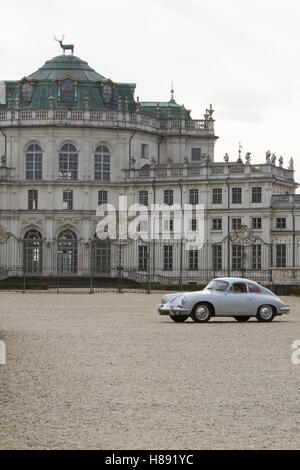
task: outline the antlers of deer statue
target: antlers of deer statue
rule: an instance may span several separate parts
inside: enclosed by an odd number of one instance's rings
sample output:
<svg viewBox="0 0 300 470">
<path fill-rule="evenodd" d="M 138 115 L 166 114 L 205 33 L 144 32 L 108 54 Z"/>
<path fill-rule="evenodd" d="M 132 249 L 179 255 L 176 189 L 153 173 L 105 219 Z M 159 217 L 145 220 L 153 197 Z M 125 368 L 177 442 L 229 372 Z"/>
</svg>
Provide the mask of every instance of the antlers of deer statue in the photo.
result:
<svg viewBox="0 0 300 470">
<path fill-rule="evenodd" d="M 55 40 L 60 43 L 60 45 L 63 50 L 63 53 L 64 55 L 66 50 L 71 50 L 71 53 L 73 56 L 74 52 L 74 46 L 73 44 L 69 44 L 67 45 L 62 43 L 62 42 L 64 38 L 64 34 L 61 40 L 58 40 L 55 36 L 54 34 L 54 40 Z"/>
</svg>

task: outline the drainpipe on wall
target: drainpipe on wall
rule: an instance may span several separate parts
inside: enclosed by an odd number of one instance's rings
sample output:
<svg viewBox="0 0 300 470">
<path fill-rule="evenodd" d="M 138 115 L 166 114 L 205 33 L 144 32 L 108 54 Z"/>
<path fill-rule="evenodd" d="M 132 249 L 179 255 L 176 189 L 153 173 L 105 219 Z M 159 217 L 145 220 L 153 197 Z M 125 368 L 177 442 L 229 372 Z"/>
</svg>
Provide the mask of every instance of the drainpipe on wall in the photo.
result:
<svg viewBox="0 0 300 470">
<path fill-rule="evenodd" d="M 160 146 L 162 142 L 163 138 L 164 137 L 161 137 L 159 142 L 158 145 L 158 166 L 160 163 Z"/>
<path fill-rule="evenodd" d="M 156 249 L 155 242 L 155 238 L 153 239 L 152 248 L 153 251 L 152 256 L 152 265 L 153 281 L 154 283 L 155 269 L 155 247 Z M 156 181 L 152 182 L 153 192 L 153 205 L 157 204 L 156 203 L 156 194 L 155 182 Z M 150 239 L 150 244 L 151 242 L 151 237 Z M 152 230 L 151 233 L 150 235 L 152 235 Z"/>
<path fill-rule="evenodd" d="M 228 245 L 227 254 L 228 270 L 228 274 L 230 277 L 230 241 L 229 237 L 230 233 L 230 215 L 228 215 L 227 220 L 227 241 Z M 228 197 L 228 201 L 227 208 L 229 212 L 230 210 L 230 194 L 229 177 L 227 177 L 226 180 L 227 189 Z"/>
<path fill-rule="evenodd" d="M 131 148 L 132 150 L 132 140 L 136 133 L 136 132 L 135 130 L 131 136 L 130 135 L 129 142 L 129 169 L 131 164 L 130 162 L 132 155 Z"/>
<path fill-rule="evenodd" d="M 294 212 L 295 206 L 295 198 L 293 194 L 293 198 L 292 211 L 293 227 L 293 267 L 294 269 L 296 264 L 295 259 L 295 235 L 295 216 Z M 295 276 L 295 272 L 293 269 L 293 273 L 292 275 L 293 277 Z"/>
<path fill-rule="evenodd" d="M 0 126 L 0 130 L 4 137 L 5 145 L 4 155 L 5 157 L 5 163 L 7 167 L 7 136 L 6 134 Z"/>
<path fill-rule="evenodd" d="M 181 233 L 180 246 L 180 288 L 181 292 L 183 288 L 182 276 L 183 260 L 183 240 L 182 235 Z M 180 187 L 181 194 L 180 195 L 180 199 L 181 211 L 182 209 L 183 198 L 182 185 L 182 180 L 179 180 L 178 183 Z M 181 228 L 182 230 L 182 227 Z"/>
</svg>

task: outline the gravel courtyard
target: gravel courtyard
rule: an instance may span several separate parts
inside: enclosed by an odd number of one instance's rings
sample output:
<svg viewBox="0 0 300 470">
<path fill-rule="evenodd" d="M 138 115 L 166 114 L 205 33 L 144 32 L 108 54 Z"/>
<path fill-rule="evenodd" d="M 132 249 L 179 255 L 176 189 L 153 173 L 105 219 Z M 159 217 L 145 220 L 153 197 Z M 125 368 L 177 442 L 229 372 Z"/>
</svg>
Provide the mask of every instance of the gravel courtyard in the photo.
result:
<svg viewBox="0 0 300 470">
<path fill-rule="evenodd" d="M 51 294 L 24 294 L 0 293 L 0 340 L 5 340 L 7 351 L 7 364 L 0 366 L 0 449 L 212 449 L 295 449 L 300 447 L 300 367 L 291 363 L 292 343 L 300 338 L 300 299 L 293 297 L 284 299 L 293 306 L 291 315 L 277 319 L 271 324 L 262 324 L 252 320 L 246 324 L 220 318 L 202 326 L 189 321 L 179 325 L 155 312 L 162 295 L 104 293 L 91 295 Z"/>
</svg>

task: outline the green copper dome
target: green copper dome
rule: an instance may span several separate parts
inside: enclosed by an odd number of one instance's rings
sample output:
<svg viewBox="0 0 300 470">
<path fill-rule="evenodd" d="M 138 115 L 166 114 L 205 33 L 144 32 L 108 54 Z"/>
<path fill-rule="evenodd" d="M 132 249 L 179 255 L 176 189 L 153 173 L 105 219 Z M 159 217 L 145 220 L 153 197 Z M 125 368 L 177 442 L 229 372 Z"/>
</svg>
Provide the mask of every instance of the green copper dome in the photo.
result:
<svg viewBox="0 0 300 470">
<path fill-rule="evenodd" d="M 39 69 L 28 77 L 37 80 L 55 80 L 62 79 L 67 76 L 71 76 L 74 80 L 83 81 L 87 81 L 98 82 L 104 80 L 106 78 L 99 74 L 88 65 L 88 63 L 75 56 L 71 55 L 60 55 L 48 61 Z"/>
</svg>

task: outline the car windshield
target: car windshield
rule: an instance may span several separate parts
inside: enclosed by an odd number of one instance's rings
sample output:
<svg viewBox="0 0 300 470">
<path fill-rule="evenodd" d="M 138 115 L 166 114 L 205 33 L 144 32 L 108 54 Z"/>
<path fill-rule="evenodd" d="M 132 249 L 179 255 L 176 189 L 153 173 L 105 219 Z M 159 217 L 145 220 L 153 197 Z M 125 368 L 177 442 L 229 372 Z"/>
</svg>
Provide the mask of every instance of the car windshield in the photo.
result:
<svg viewBox="0 0 300 470">
<path fill-rule="evenodd" d="M 228 285 L 228 283 L 224 281 L 217 280 L 213 280 L 207 285 L 206 289 L 209 290 L 213 290 L 224 291 L 227 289 Z"/>
</svg>

